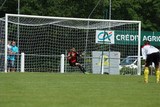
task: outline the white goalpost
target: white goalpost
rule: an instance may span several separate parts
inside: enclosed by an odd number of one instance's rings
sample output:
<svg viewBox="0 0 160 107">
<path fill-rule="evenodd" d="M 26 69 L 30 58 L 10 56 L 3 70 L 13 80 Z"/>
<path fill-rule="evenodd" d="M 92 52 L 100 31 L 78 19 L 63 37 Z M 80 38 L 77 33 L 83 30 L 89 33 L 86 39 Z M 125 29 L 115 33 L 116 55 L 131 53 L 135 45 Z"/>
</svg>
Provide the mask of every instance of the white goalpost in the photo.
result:
<svg viewBox="0 0 160 107">
<path fill-rule="evenodd" d="M 79 72 L 79 68 L 69 66 L 66 57 L 68 52 L 70 48 L 75 47 L 77 51 L 81 53 L 85 53 L 84 57 L 78 59 L 79 62 L 83 64 L 86 69 L 86 71 L 94 73 L 100 73 L 101 69 L 103 73 L 116 74 L 120 74 L 119 65 L 121 61 L 128 56 L 138 56 L 137 66 L 135 75 L 141 75 L 141 59 L 140 55 L 141 35 L 141 22 L 139 21 L 120 20 L 92 19 L 79 18 L 57 17 L 42 16 L 28 15 L 6 14 L 5 19 L 1 19 L 0 22 L 1 27 L 0 30 L 0 40 L 4 43 L 0 43 L 4 50 L 1 49 L 1 57 L 5 57 L 2 65 L 3 71 L 7 72 L 8 63 L 7 58 L 8 54 L 7 49 L 7 41 L 16 41 L 20 53 L 16 54 L 16 58 L 15 63 L 17 71 L 28 72 L 62 72 L 60 73 L 69 72 Z M 104 58 L 102 63 L 102 57 Z M 118 54 L 118 57 L 115 56 Z"/>
</svg>

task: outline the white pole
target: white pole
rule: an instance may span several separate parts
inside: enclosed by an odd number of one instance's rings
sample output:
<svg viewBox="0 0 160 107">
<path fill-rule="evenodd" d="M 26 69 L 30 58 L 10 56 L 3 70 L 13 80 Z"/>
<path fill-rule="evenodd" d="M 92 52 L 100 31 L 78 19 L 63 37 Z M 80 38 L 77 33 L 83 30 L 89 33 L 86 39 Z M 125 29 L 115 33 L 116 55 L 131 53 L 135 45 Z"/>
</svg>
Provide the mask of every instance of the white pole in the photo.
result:
<svg viewBox="0 0 160 107">
<path fill-rule="evenodd" d="M 18 16 L 20 13 L 20 0 L 18 0 Z"/>
<path fill-rule="evenodd" d="M 24 67 L 25 69 L 25 54 L 23 53 L 21 53 L 21 72 L 25 72 Z"/>
<path fill-rule="evenodd" d="M 6 13 L 5 18 L 5 55 L 4 68 L 4 72 L 7 73 L 7 51 L 8 37 L 8 15 Z"/>
<path fill-rule="evenodd" d="M 109 5 L 109 20 L 111 20 L 111 13 L 112 5 L 112 1 L 110 0 Z M 109 45 L 109 64 L 110 62 L 110 54 L 111 48 L 109 43 Z M 109 23 L 109 31 L 110 29 L 111 23 Z M 108 70 L 110 74 L 110 64 L 109 66 L 109 70 Z"/>
<path fill-rule="evenodd" d="M 102 65 L 101 70 L 101 74 L 104 74 L 104 55 L 102 55 L 102 63 L 101 67 Z"/>
<path fill-rule="evenodd" d="M 19 28 L 19 21 L 20 17 L 18 16 L 18 20 L 17 29 L 17 45 L 19 48 L 19 31 L 20 33 Z M 17 69 L 19 72 L 19 62 L 20 58 L 19 60 L 19 55 L 17 57 Z M 18 0 L 18 15 L 20 14 L 20 0 Z M 19 52 L 17 53 L 19 54 Z"/>
<path fill-rule="evenodd" d="M 111 13 L 112 5 L 112 1 L 110 0 L 109 9 L 109 20 L 111 20 L 111 15 L 112 17 Z"/>
<path fill-rule="evenodd" d="M 64 54 L 61 54 L 61 63 L 60 68 L 61 66 L 60 70 L 60 73 L 64 73 Z"/>
<path fill-rule="evenodd" d="M 141 47 L 140 49 L 141 43 L 141 22 L 139 22 L 138 35 L 138 70 L 137 74 L 140 75 L 141 75 L 141 54 L 140 56 Z"/>
</svg>

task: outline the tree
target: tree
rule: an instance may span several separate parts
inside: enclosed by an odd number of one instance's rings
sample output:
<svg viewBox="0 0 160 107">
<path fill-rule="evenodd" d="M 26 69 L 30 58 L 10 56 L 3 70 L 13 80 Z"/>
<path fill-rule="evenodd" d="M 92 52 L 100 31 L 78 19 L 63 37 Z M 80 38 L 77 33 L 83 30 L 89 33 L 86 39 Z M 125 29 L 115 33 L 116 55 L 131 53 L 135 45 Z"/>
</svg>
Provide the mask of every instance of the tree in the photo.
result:
<svg viewBox="0 0 160 107">
<path fill-rule="evenodd" d="M 113 3 L 112 10 L 112 19 L 119 19 L 124 20 L 122 19 L 129 20 L 138 20 L 142 21 L 142 30 L 157 31 L 159 31 L 160 29 L 159 24 L 160 26 L 160 21 L 157 20 L 160 18 L 160 1 L 158 0 L 140 0 L 142 1 L 136 0 L 120 0 L 122 1 L 111 0 L 113 1 L 112 5 Z"/>
<path fill-rule="evenodd" d="M 15 13 L 16 15 L 18 6 L 17 4 L 17 0 L 7 0 L 3 6 L 0 10 L 0 14 L 1 12 L 0 17 L 4 17 L 5 15 L 5 13 Z M 3 4 L 0 4 L 0 5 L 1 6 Z M 0 3 L 4 2 L 1 0 L 2 2 Z"/>
<path fill-rule="evenodd" d="M 23 14 L 37 15 L 50 16 L 69 17 L 88 18 L 89 15 L 99 0 L 20 0 L 21 2 L 20 9 L 20 13 Z M 111 18 L 117 20 L 138 20 L 142 21 L 142 30 L 156 31 L 160 31 L 160 20 L 159 22 L 160 16 L 160 0 L 112 0 L 112 13 Z M 109 1 L 111 0 L 101 0 L 97 7 L 90 17 L 91 18 L 99 18 L 103 19 L 104 18 L 108 18 L 109 10 Z M 7 0 L 7 1 L 0 11 L 0 17 L 4 17 L 6 12 L 7 13 L 18 13 L 17 10 L 18 0 Z"/>
<path fill-rule="evenodd" d="M 139 16 L 143 17 L 141 18 L 142 24 L 143 29 L 147 30 L 156 31 L 160 31 L 160 25 L 159 27 L 160 23 L 160 20 L 159 22 L 160 16 L 160 7 L 159 9 L 160 5 L 160 1 L 158 0 L 143 0 L 140 2 L 141 6 L 141 10 L 143 10 L 139 12 Z"/>
</svg>

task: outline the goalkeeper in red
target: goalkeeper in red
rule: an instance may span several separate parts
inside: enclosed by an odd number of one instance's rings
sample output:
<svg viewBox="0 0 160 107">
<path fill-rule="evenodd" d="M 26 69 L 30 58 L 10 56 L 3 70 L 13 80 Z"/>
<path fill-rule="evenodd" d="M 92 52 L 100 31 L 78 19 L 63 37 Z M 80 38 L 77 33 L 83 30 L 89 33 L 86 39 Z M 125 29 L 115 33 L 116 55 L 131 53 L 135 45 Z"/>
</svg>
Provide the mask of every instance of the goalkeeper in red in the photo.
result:
<svg viewBox="0 0 160 107">
<path fill-rule="evenodd" d="M 144 82 L 147 83 L 148 83 L 149 68 L 149 65 L 153 64 L 152 63 L 152 61 L 155 65 L 156 71 L 156 82 L 159 83 L 160 79 L 160 54 L 159 50 L 155 47 L 149 44 L 151 43 L 149 41 L 145 41 L 144 44 L 144 46 L 142 48 L 142 54 L 143 58 L 145 61 L 144 77 Z"/>
<path fill-rule="evenodd" d="M 68 54 L 67 58 L 69 62 L 70 66 L 78 66 L 83 73 L 86 74 L 87 73 L 84 67 L 77 61 L 77 57 L 81 57 L 81 55 L 77 52 L 76 52 L 75 48 L 73 48 L 69 51 L 71 52 L 68 52 Z"/>
</svg>

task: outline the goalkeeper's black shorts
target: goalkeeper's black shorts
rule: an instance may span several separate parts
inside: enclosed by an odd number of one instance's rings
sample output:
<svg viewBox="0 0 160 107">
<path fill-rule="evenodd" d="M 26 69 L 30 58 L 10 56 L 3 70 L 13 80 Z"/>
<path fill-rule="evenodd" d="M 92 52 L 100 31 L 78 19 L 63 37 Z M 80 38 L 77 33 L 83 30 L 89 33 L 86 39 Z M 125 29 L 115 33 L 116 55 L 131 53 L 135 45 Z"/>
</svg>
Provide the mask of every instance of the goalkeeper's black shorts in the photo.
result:
<svg viewBox="0 0 160 107">
<path fill-rule="evenodd" d="M 156 65 L 154 66 L 158 66 L 160 61 L 160 52 L 155 52 L 157 53 L 153 53 L 148 55 L 147 54 L 146 65 L 148 68 L 152 63 L 152 62 Z"/>
<path fill-rule="evenodd" d="M 71 62 L 69 61 L 70 66 L 76 66 L 76 63 L 79 63 L 77 62 Z"/>
</svg>

